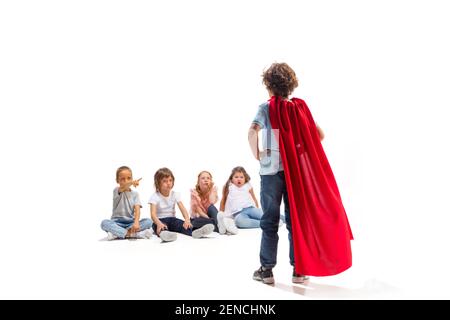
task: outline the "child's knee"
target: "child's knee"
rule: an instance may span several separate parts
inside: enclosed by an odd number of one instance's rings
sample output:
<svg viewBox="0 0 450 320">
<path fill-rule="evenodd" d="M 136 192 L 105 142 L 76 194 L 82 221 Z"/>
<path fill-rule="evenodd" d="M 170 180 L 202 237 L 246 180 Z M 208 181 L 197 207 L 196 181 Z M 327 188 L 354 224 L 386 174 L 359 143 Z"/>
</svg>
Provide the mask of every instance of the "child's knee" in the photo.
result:
<svg viewBox="0 0 450 320">
<path fill-rule="evenodd" d="M 151 219 L 147 218 L 145 218 L 140 220 L 140 225 L 141 229 L 148 229 L 152 228 L 153 223 Z"/>
<path fill-rule="evenodd" d="M 101 229 L 104 230 L 111 224 L 111 220 L 107 219 L 106 219 L 102 221 L 101 224 Z"/>
</svg>

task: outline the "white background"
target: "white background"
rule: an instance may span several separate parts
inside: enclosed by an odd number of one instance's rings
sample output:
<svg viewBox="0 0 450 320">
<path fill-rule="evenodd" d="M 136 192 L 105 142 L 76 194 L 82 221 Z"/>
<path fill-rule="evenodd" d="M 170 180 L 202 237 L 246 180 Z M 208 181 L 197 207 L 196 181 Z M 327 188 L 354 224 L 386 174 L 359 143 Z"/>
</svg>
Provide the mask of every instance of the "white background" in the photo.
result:
<svg viewBox="0 0 450 320">
<path fill-rule="evenodd" d="M 123 164 L 132 167 L 135 178 L 143 177 L 139 192 L 144 203 L 143 216 L 148 213 L 147 199 L 153 191 L 153 173 L 162 165 L 171 168 L 176 176 L 175 189 L 182 192 L 186 207 L 189 203 L 188 192 L 200 170 L 209 170 L 221 187 L 234 166 L 243 165 L 250 173 L 255 190 L 259 194 L 258 163 L 253 160 L 247 144 L 247 130 L 260 104 L 268 98 L 261 81 L 261 72 L 273 62 L 287 62 L 296 71 L 300 85 L 294 94 L 304 99 L 326 134 L 323 144 L 335 173 L 354 234 L 354 267 L 341 276 L 313 279 L 312 284 L 330 285 L 339 278 L 339 288 L 350 288 L 345 297 L 386 298 L 450 298 L 447 288 L 450 283 L 448 182 L 449 177 L 448 126 L 450 56 L 448 8 L 447 1 L 169 1 L 7 1 L 0 3 L 0 105 L 1 167 L 0 298 L 221 298 L 300 298 L 308 296 L 290 289 L 283 291 L 253 283 L 249 275 L 258 265 L 259 229 L 236 236 L 192 243 L 186 239 L 162 248 L 157 240 L 100 242 L 104 235 L 99 226 L 101 220 L 110 216 L 115 169 Z M 280 243 L 280 278 L 289 283 L 287 261 L 281 255 L 288 243 Z M 206 270 L 211 284 L 224 283 L 223 288 L 194 285 Z M 361 288 L 378 288 L 377 295 L 358 296 Z M 325 290 L 316 298 L 340 298 L 336 291 Z M 176 285 L 174 279 L 193 279 L 188 287 Z M 193 250 L 191 255 L 184 256 L 180 249 Z"/>
</svg>

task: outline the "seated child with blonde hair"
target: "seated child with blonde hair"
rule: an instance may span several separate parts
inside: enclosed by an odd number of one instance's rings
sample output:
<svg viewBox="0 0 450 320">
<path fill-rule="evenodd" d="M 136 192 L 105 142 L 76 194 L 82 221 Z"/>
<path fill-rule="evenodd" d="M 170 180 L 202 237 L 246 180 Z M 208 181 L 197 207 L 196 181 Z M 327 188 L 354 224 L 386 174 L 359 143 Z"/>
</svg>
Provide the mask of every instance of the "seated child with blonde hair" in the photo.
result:
<svg viewBox="0 0 450 320">
<path fill-rule="evenodd" d="M 154 183 L 156 191 L 150 198 L 148 202 L 151 207 L 151 217 L 153 221 L 153 229 L 162 240 L 166 242 L 176 240 L 178 232 L 196 238 L 200 238 L 205 237 L 213 232 L 214 228 L 214 225 L 210 223 L 198 228 L 193 227 L 189 215 L 182 202 L 180 194 L 172 190 L 174 185 L 175 178 L 171 170 L 167 168 L 162 168 L 157 170 L 154 176 Z M 177 219 L 175 205 L 177 205 L 181 212 L 185 220 Z"/>
<path fill-rule="evenodd" d="M 215 204 L 218 200 L 218 193 L 217 188 L 214 184 L 211 173 L 207 171 L 202 171 L 198 174 L 197 183 L 194 189 L 191 189 L 190 214 L 192 223 L 194 227 L 201 227 L 206 224 L 211 223 L 214 225 L 214 231 L 219 233 L 218 224 L 218 210 L 215 206 Z"/>
</svg>

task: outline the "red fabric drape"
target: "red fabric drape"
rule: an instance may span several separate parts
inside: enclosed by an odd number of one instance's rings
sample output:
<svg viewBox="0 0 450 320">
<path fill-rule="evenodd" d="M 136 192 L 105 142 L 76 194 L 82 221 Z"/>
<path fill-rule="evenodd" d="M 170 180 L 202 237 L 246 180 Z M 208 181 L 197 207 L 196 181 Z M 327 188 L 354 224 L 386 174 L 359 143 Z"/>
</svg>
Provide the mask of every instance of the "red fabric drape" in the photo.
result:
<svg viewBox="0 0 450 320">
<path fill-rule="evenodd" d="M 294 98 L 289 101 L 275 96 L 270 99 L 269 110 L 272 129 L 279 129 L 279 137 L 280 153 L 283 163 L 288 194 L 293 236 L 295 263 L 295 269 L 297 273 L 315 276 L 327 276 L 337 274 L 349 268 L 352 264 L 352 258 L 350 241 L 353 237 L 347 217 L 333 173 L 322 146 L 314 120 L 304 100 Z"/>
</svg>

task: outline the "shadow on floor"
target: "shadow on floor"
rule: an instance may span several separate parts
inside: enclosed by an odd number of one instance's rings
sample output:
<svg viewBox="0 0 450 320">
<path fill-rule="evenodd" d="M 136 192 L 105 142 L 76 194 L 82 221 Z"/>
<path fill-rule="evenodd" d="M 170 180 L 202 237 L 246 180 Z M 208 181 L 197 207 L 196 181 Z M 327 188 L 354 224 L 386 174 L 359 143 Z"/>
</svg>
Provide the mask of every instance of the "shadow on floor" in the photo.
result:
<svg viewBox="0 0 450 320">
<path fill-rule="evenodd" d="M 302 284 L 291 284 L 277 283 L 273 286 L 278 289 L 310 298 L 327 299 L 373 299 L 379 296 L 397 298 L 401 292 L 398 288 L 393 287 L 385 283 L 379 281 L 375 279 L 372 279 L 365 282 L 363 287 L 353 289 L 330 285 L 315 283 L 309 280 Z"/>
</svg>

